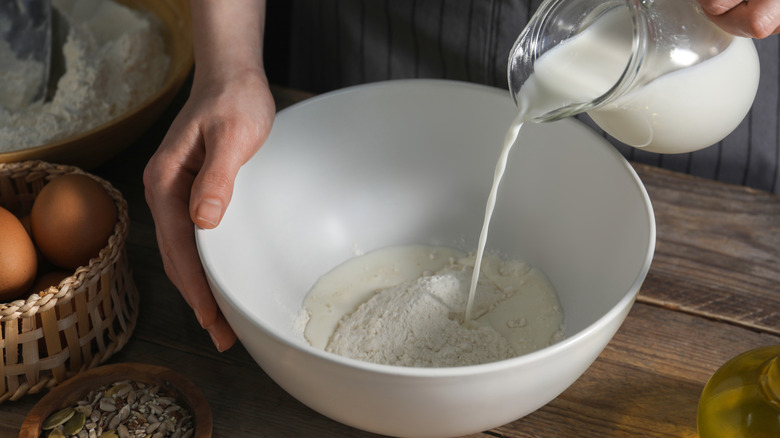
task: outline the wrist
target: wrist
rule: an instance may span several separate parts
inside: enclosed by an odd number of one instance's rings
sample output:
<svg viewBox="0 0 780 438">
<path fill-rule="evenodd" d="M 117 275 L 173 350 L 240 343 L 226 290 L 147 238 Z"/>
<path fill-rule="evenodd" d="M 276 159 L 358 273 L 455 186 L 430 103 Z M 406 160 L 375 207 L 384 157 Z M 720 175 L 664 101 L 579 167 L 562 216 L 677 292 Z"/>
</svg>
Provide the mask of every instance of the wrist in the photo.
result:
<svg viewBox="0 0 780 438">
<path fill-rule="evenodd" d="M 262 65 L 257 65 L 241 63 L 210 65 L 199 64 L 196 62 L 194 70 L 193 81 L 193 89 L 216 88 L 226 89 L 234 85 L 245 88 L 268 87 L 268 82 Z"/>
<path fill-rule="evenodd" d="M 193 27 L 196 31 L 193 36 L 195 63 L 194 81 L 201 83 L 221 83 L 226 84 L 238 81 L 248 81 L 250 86 L 258 81 L 266 82 L 262 56 L 262 48 L 265 12 L 265 0 L 232 0 L 228 1 L 192 0 Z"/>
</svg>

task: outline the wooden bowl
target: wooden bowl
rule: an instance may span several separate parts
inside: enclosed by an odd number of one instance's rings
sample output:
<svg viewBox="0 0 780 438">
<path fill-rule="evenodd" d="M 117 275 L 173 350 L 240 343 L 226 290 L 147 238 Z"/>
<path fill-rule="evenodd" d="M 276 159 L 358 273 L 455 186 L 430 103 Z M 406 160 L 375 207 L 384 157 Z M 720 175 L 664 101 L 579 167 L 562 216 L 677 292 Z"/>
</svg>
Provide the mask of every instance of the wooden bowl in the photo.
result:
<svg viewBox="0 0 780 438">
<path fill-rule="evenodd" d="M 47 394 L 31 409 L 21 427 L 19 438 L 36 438 L 41 436 L 41 425 L 53 413 L 82 399 L 93 389 L 122 380 L 129 380 L 158 385 L 188 409 L 193 418 L 195 430 L 193 438 L 210 438 L 212 433 L 212 418 L 210 408 L 201 391 L 192 383 L 182 375 L 165 367 L 147 364 L 127 362 L 101 366 L 83 372 L 55 387 Z"/>
<path fill-rule="evenodd" d="M 47 144 L 16 151 L 0 153 L 0 162 L 12 162 L 30 160 L 39 160 L 57 163 L 74 165 L 86 170 L 91 169 L 107 161 L 130 145 L 153 124 L 174 98 L 189 74 L 193 65 L 192 26 L 189 4 L 189 0 L 114 0 L 131 8 L 151 12 L 159 19 L 167 54 L 170 60 L 169 68 L 163 86 L 154 94 L 138 105 L 122 115 L 90 130 Z"/>
</svg>

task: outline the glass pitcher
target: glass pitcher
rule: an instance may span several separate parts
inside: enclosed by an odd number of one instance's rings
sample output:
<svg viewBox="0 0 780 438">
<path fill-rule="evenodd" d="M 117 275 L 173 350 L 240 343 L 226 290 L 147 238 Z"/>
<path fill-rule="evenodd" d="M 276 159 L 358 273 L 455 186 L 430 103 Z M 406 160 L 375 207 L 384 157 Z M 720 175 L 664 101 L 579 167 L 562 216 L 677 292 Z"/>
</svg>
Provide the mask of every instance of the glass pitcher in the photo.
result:
<svg viewBox="0 0 780 438">
<path fill-rule="evenodd" d="M 758 87 L 759 63 L 753 40 L 730 35 L 711 22 L 693 0 L 545 0 L 515 42 L 509 58 L 508 77 L 510 92 L 524 120 L 538 122 L 550 121 L 585 112 L 605 131 L 623 143 L 652 152 L 679 153 L 701 149 L 718 142 L 735 129 L 750 109 Z"/>
</svg>

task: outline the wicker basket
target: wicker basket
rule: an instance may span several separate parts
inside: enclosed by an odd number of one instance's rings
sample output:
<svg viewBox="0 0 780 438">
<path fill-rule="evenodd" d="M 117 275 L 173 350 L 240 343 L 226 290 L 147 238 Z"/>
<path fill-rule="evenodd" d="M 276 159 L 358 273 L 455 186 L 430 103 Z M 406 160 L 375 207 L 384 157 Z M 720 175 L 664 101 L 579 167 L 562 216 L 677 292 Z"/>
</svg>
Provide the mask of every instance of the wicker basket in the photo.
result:
<svg viewBox="0 0 780 438">
<path fill-rule="evenodd" d="M 96 366 L 124 347 L 134 330 L 137 318 L 139 297 L 127 259 L 125 245 L 129 222 L 126 202 L 118 191 L 106 181 L 88 174 L 101 183 L 115 201 L 118 214 L 117 223 L 106 247 L 85 266 L 80 267 L 56 287 L 7 303 L 0 303 L 0 325 L 2 338 L 0 342 L 0 402 L 18 399 L 26 394 L 32 394 L 56 385 L 79 372 Z M 26 161 L 16 163 L 0 164 L 0 205 L 18 216 L 29 213 L 36 196 L 47 182 L 60 175 L 71 173 L 87 173 L 75 167 L 51 164 L 39 161 Z"/>
</svg>

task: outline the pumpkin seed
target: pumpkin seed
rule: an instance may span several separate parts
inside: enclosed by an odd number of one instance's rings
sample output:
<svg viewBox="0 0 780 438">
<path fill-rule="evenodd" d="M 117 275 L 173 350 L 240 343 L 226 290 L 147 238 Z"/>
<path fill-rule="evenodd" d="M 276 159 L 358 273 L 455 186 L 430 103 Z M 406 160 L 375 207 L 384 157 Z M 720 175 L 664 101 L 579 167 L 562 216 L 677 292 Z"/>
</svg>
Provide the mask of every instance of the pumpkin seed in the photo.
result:
<svg viewBox="0 0 780 438">
<path fill-rule="evenodd" d="M 69 435 L 76 434 L 82 429 L 85 423 L 85 415 L 81 412 L 75 412 L 63 425 L 62 431 L 65 435 Z"/>
<path fill-rule="evenodd" d="M 67 407 L 60 410 L 49 416 L 44 422 L 42 426 L 42 430 L 49 430 L 63 424 L 71 418 L 75 414 L 75 409 L 71 407 Z"/>
<path fill-rule="evenodd" d="M 130 384 L 124 383 L 117 383 L 105 391 L 105 397 L 109 397 L 109 398 L 113 397 L 123 391 L 127 390 L 129 392 L 132 388 Z"/>
<path fill-rule="evenodd" d="M 66 438 L 66 436 L 63 432 L 63 431 L 58 428 L 54 428 L 49 432 L 48 437 L 49 438 Z"/>
</svg>

